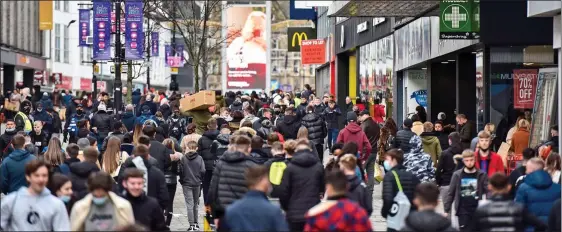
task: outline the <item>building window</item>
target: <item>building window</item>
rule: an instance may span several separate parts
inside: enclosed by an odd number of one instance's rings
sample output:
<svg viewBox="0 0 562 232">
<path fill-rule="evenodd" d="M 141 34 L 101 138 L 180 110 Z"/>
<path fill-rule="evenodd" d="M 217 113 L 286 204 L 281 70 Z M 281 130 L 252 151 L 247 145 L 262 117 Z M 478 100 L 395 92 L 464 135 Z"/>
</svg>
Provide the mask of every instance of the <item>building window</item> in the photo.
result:
<svg viewBox="0 0 562 232">
<path fill-rule="evenodd" d="M 55 62 L 61 62 L 61 54 L 60 56 L 61 48 L 61 24 L 55 24 L 55 57 L 54 55 Z M 58 2 L 57 0 L 56 2 Z"/>
<path fill-rule="evenodd" d="M 69 42 L 69 31 L 68 27 L 63 27 L 64 31 L 64 63 L 69 63 L 69 53 L 70 55 L 69 49 L 70 45 Z"/>
<path fill-rule="evenodd" d="M 54 6 L 55 10 L 60 10 L 60 1 L 56 0 L 54 2 Z"/>
<path fill-rule="evenodd" d="M 69 8 L 69 1 L 63 1 L 63 8 L 64 12 L 68 12 L 70 11 Z"/>
</svg>

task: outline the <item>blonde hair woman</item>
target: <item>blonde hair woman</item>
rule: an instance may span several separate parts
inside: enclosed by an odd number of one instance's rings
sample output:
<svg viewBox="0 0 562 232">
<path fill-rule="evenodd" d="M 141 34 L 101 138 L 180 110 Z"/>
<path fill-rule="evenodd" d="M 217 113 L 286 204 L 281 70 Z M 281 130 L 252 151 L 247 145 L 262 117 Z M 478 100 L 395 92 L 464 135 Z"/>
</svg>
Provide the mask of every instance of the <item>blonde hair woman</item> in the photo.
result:
<svg viewBox="0 0 562 232">
<path fill-rule="evenodd" d="M 66 154 L 64 152 L 61 147 L 61 142 L 59 138 L 57 137 L 52 137 L 48 144 L 48 147 L 46 152 L 44 153 L 43 158 L 45 162 L 49 165 L 49 169 L 53 172 L 58 172 L 64 174 L 68 174 L 70 170 L 68 166 L 64 162 L 66 158 Z"/>
<path fill-rule="evenodd" d="M 116 179 L 118 175 L 122 165 L 129 155 L 125 151 L 121 151 L 120 147 L 121 145 L 121 140 L 117 137 L 111 136 L 108 141 L 107 147 L 102 157 L 102 161 L 101 166 L 102 166 L 102 170 L 110 174 L 112 178 Z"/>
<path fill-rule="evenodd" d="M 133 131 L 133 145 L 138 145 L 138 141 L 141 136 L 143 135 L 142 131 L 143 127 L 144 126 L 140 124 L 136 124 Z"/>
<path fill-rule="evenodd" d="M 515 154 L 522 154 L 524 149 L 528 148 L 529 144 L 530 133 L 529 128 L 530 130 L 530 124 L 527 120 L 523 119 L 518 121 L 518 130 L 514 133 L 513 134 L 511 142 L 512 147 Z"/>
</svg>

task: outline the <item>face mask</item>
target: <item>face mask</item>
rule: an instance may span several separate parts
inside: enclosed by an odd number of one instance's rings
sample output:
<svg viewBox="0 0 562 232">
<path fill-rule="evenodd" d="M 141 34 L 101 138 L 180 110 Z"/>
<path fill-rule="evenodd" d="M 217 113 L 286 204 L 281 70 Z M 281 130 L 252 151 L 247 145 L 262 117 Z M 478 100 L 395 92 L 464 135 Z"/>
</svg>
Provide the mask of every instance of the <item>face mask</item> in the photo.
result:
<svg viewBox="0 0 562 232">
<path fill-rule="evenodd" d="M 41 108 L 37 108 L 38 113 L 39 112 L 42 112 L 44 110 Z"/>
<path fill-rule="evenodd" d="M 80 115 L 83 113 L 83 110 L 77 110 L 77 114 Z"/>
<path fill-rule="evenodd" d="M 93 197 L 92 202 L 96 205 L 101 206 L 99 205 L 104 205 L 106 203 L 107 199 L 107 197 L 97 198 L 98 197 Z"/>
<path fill-rule="evenodd" d="M 386 159 L 383 163 L 384 168 L 386 171 L 390 171 L 392 168 L 388 161 Z"/>
<path fill-rule="evenodd" d="M 13 132 L 17 129 L 13 128 L 6 128 L 5 131 L 8 132 Z"/>
<path fill-rule="evenodd" d="M 59 196 L 59 199 L 65 203 L 68 203 L 71 199 L 71 197 L 66 195 L 62 195 L 64 196 Z"/>
</svg>

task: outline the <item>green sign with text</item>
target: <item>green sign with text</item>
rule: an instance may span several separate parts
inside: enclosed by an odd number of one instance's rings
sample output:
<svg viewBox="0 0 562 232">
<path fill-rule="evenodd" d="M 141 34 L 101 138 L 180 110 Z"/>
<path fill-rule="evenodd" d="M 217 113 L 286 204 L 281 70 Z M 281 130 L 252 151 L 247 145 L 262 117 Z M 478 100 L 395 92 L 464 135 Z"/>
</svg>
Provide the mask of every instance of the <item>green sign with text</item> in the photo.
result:
<svg viewBox="0 0 562 232">
<path fill-rule="evenodd" d="M 480 21 L 480 0 L 440 0 L 440 39 L 479 39 Z"/>
</svg>

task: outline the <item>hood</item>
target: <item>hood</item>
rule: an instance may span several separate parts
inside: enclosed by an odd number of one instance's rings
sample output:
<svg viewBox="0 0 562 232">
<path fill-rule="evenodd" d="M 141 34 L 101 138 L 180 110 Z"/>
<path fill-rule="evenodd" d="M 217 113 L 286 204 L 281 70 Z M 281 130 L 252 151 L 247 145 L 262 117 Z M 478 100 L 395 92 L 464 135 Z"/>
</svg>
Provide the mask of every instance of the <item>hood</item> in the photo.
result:
<svg viewBox="0 0 562 232">
<path fill-rule="evenodd" d="M 32 155 L 26 150 L 18 149 L 16 150 L 15 150 L 11 153 L 10 153 L 9 157 L 14 160 L 17 161 L 21 161 L 27 158 Z"/>
<path fill-rule="evenodd" d="M 132 94 L 132 95 L 136 95 L 140 96 L 141 94 L 140 89 L 135 89 Z"/>
<path fill-rule="evenodd" d="M 223 156 L 219 159 L 229 163 L 241 162 L 247 159 L 247 156 L 243 153 L 235 151 L 227 151 L 222 155 Z"/>
<path fill-rule="evenodd" d="M 363 130 L 362 129 L 357 123 L 351 122 L 353 123 L 350 123 L 343 129 L 353 134 L 355 134 Z"/>
<path fill-rule="evenodd" d="M 211 140 L 216 140 L 217 136 L 219 135 L 219 131 L 217 130 L 208 130 L 210 131 L 205 131 L 202 136 L 209 138 Z"/>
<path fill-rule="evenodd" d="M 451 152 L 451 154 L 455 155 L 460 154 L 461 154 L 463 150 L 462 147 L 458 146 L 451 146 L 445 150 Z"/>
<path fill-rule="evenodd" d="M 538 189 L 545 189 L 549 187 L 553 184 L 551 176 L 545 171 L 543 170 L 539 170 L 526 175 L 525 180 L 524 178 L 525 183 Z"/>
<path fill-rule="evenodd" d="M 433 211 L 427 210 L 421 211 L 414 211 L 410 212 L 405 221 L 407 226 L 414 231 L 444 231 L 450 228 L 451 224 L 448 219 L 438 214 Z"/>
<path fill-rule="evenodd" d="M 310 167 L 318 163 L 319 162 L 317 156 L 314 154 L 310 150 L 308 151 L 299 151 L 294 154 L 291 160 L 291 163 L 295 164 L 302 167 Z"/>
<path fill-rule="evenodd" d="M 47 96 L 43 95 L 41 99 L 41 100 L 45 101 L 50 100 L 49 96 Z"/>
<path fill-rule="evenodd" d="M 239 131 L 243 132 L 248 133 L 250 137 L 252 137 L 256 135 L 257 133 L 253 128 L 247 127 L 241 127 L 240 126 Z"/>
<path fill-rule="evenodd" d="M 190 160 L 194 160 L 198 155 L 198 153 L 196 152 L 190 152 L 186 153 L 187 158 Z"/>
<path fill-rule="evenodd" d="M 161 113 L 163 111 L 169 111 L 170 109 L 170 105 L 169 107 L 168 103 L 165 103 L 160 105 L 160 109 Z"/>
<path fill-rule="evenodd" d="M 134 114 L 131 112 L 125 112 L 122 118 L 124 119 L 128 119 L 134 117 Z"/>
<path fill-rule="evenodd" d="M 17 195 L 29 197 L 36 198 L 36 196 L 31 195 L 29 192 L 27 187 L 22 187 L 17 191 Z M 41 197 L 43 197 L 51 195 L 51 191 L 47 188 L 44 188 L 42 192 L 40 194 Z"/>
<path fill-rule="evenodd" d="M 423 136 L 423 133 L 421 138 L 422 142 L 422 143 L 428 145 L 426 144 L 439 143 L 439 139 L 437 137 L 433 136 Z"/>
<path fill-rule="evenodd" d="M 267 119 L 263 119 L 261 123 L 262 127 L 267 128 L 268 128 L 268 129 L 272 127 L 272 124 L 270 120 L 266 118 Z"/>
<path fill-rule="evenodd" d="M 230 136 L 232 135 L 228 134 L 221 134 L 217 135 L 216 139 L 220 144 L 224 145 L 228 145 L 229 144 Z"/>
<path fill-rule="evenodd" d="M 252 149 L 251 154 L 253 157 L 266 158 L 270 158 L 270 156 L 263 148 L 260 148 L 256 149 Z"/>
<path fill-rule="evenodd" d="M 351 191 L 358 187 L 362 182 L 358 177 L 357 175 L 348 175 L 347 178 L 349 185 L 349 190 Z"/>
<path fill-rule="evenodd" d="M 439 134 L 436 132 L 423 132 L 419 135 L 420 137 L 427 136 L 436 136 Z"/>
<path fill-rule="evenodd" d="M 235 100 L 232 104 L 232 105 L 237 107 L 242 105 L 242 102 L 238 100 Z"/>
<path fill-rule="evenodd" d="M 423 153 L 423 149 L 422 140 L 419 136 L 415 135 L 410 139 L 409 145 L 410 144 L 411 149 L 409 153 Z"/>
<path fill-rule="evenodd" d="M 14 130 L 10 132 L 6 131 L 5 130 L 4 134 L 11 136 L 15 135 L 17 132 L 18 131 L 14 129 Z M 9 141 L 6 142 L 9 143 Z M 10 139 L 11 141 L 11 138 Z"/>
<path fill-rule="evenodd" d="M 78 176 L 84 178 L 86 178 L 93 172 L 101 171 L 95 163 L 87 162 L 86 160 L 85 162 L 75 163 L 70 166 L 70 172 Z"/>
<path fill-rule="evenodd" d="M 286 125 L 290 125 L 295 123 L 298 122 L 298 118 L 296 116 L 292 115 L 285 115 L 283 119 L 283 121 Z"/>
</svg>

